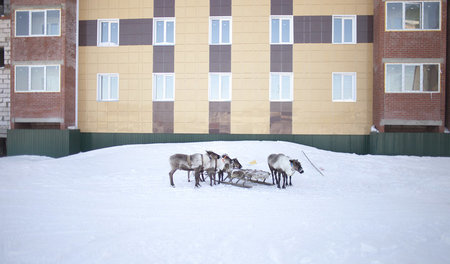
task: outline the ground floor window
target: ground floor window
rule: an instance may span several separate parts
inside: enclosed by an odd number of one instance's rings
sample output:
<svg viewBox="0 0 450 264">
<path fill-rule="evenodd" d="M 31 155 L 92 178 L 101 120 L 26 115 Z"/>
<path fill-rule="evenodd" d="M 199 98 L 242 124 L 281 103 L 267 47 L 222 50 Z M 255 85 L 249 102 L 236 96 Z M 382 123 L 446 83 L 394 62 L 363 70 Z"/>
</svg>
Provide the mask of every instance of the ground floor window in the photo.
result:
<svg viewBox="0 0 450 264">
<path fill-rule="evenodd" d="M 413 92 L 439 92 L 440 64 L 419 64 L 409 63 L 407 64 L 385 64 L 385 88 L 386 92 L 410 93 Z"/>
<path fill-rule="evenodd" d="M 210 73 L 209 76 L 209 100 L 212 101 L 230 101 L 231 99 L 231 73 Z"/>
<path fill-rule="evenodd" d="M 15 92 L 60 92 L 60 65 L 33 65 L 27 66 L 22 65 L 18 66 L 15 66 Z"/>
<path fill-rule="evenodd" d="M 154 73 L 153 76 L 153 100 L 156 101 L 172 101 L 174 100 L 174 96 L 175 78 L 174 73 Z"/>
<path fill-rule="evenodd" d="M 98 81 L 97 86 L 97 100 L 100 101 L 118 101 L 119 99 L 119 74 L 115 73 L 103 73 L 96 76 L 98 76 L 97 81 Z"/>
<path fill-rule="evenodd" d="M 332 73 L 332 102 L 356 102 L 356 72 L 340 72 L 338 73 Z"/>
<path fill-rule="evenodd" d="M 284 72 L 280 73 L 271 73 L 270 76 L 270 100 L 273 101 L 293 101 L 293 73 L 289 72 Z"/>
</svg>

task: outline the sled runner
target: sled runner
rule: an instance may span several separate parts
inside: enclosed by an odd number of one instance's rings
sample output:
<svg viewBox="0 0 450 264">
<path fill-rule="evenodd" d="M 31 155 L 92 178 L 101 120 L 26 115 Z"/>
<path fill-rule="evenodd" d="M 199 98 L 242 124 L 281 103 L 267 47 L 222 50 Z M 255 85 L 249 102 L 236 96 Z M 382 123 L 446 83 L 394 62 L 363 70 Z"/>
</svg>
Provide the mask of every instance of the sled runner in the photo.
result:
<svg viewBox="0 0 450 264">
<path fill-rule="evenodd" d="M 219 183 L 227 184 L 239 187 L 246 188 L 252 188 L 255 184 L 274 185 L 265 181 L 270 177 L 270 173 L 265 171 L 260 170 L 246 169 L 234 169 L 224 180 Z"/>
</svg>

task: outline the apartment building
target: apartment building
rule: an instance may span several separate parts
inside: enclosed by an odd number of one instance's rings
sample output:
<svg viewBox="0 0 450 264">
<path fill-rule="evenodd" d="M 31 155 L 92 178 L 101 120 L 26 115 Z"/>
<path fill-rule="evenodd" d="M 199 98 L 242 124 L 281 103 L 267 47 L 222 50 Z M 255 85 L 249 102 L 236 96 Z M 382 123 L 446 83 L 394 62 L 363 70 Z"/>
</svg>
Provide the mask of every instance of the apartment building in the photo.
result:
<svg viewBox="0 0 450 264">
<path fill-rule="evenodd" d="M 10 38 L 11 32 L 10 9 L 10 5 L 9 1 L 0 1 L 0 156 L 6 155 L 6 141 L 7 131 L 10 127 Z"/>
</svg>

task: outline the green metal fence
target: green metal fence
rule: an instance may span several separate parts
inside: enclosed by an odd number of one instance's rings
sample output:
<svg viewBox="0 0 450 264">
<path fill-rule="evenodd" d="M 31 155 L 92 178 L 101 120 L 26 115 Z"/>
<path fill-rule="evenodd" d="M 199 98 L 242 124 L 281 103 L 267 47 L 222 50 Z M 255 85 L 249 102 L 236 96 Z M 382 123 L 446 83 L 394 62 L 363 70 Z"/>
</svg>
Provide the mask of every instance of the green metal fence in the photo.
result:
<svg viewBox="0 0 450 264">
<path fill-rule="evenodd" d="M 272 141 L 284 141 L 302 144 L 326 150 L 341 152 L 361 154 L 394 155 L 439 156 L 450 156 L 450 134 L 430 133 L 373 133 L 369 135 L 299 135 L 237 134 L 172 134 L 132 133 L 82 133 L 78 130 L 26 130 L 17 129 L 8 131 L 7 144 L 8 155 L 43 155 L 53 157 L 62 157 L 83 151 L 83 152 L 101 148 L 130 144 L 169 143 L 186 142 L 211 141 L 267 140 Z"/>
</svg>

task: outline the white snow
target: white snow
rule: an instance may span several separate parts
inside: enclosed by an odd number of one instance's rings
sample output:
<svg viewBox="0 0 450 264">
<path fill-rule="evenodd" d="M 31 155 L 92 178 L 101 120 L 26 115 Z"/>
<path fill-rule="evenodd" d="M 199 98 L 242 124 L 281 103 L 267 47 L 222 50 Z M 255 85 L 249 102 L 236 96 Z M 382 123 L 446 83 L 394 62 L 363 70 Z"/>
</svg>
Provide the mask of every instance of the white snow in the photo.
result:
<svg viewBox="0 0 450 264">
<path fill-rule="evenodd" d="M 328 152 L 301 145 L 283 142 L 242 141 L 238 142 L 211 142 L 172 144 L 131 145 L 97 150 L 58 159 L 32 156 L 5 157 L 0 159 L 0 263 L 223 263 L 373 263 L 421 263 L 450 264 L 450 158 L 358 155 Z M 175 153 L 203 153 L 206 149 L 238 158 L 245 168 L 267 170 L 266 157 L 272 153 L 283 153 L 301 161 L 305 174 L 293 174 L 293 186 L 284 190 L 271 186 L 258 185 L 248 190 L 224 184 L 212 187 L 205 183 L 195 189 L 193 181 L 187 182 L 187 173 L 178 171 L 174 174 L 175 188 L 170 187 L 168 157 Z M 304 150 L 325 176 L 320 175 L 302 155 Z M 256 159 L 256 165 L 248 164 Z"/>
</svg>

